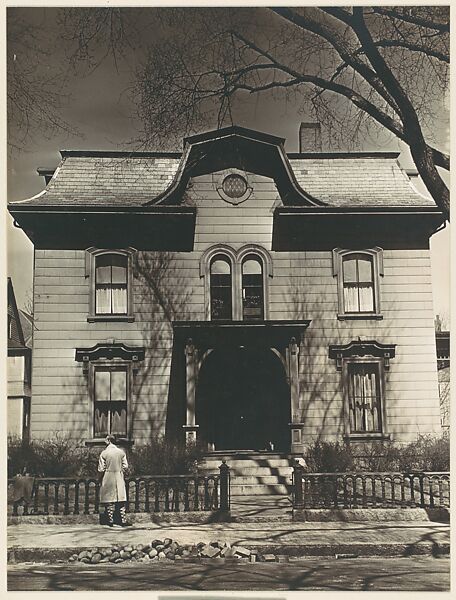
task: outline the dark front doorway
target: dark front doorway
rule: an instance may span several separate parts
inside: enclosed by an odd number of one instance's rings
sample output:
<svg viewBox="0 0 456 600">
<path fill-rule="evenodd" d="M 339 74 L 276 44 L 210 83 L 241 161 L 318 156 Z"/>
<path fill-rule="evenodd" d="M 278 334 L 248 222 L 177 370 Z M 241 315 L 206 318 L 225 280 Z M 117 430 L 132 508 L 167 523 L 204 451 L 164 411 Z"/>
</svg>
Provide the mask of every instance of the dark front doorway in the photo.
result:
<svg viewBox="0 0 456 600">
<path fill-rule="evenodd" d="M 286 452 L 290 450 L 289 424 L 290 420 L 290 391 L 286 379 L 283 365 L 278 356 L 270 348 L 232 347 L 213 350 L 204 360 L 199 374 L 196 397 L 196 422 L 199 426 L 199 438 L 211 448 L 218 450 L 270 450 Z"/>
</svg>

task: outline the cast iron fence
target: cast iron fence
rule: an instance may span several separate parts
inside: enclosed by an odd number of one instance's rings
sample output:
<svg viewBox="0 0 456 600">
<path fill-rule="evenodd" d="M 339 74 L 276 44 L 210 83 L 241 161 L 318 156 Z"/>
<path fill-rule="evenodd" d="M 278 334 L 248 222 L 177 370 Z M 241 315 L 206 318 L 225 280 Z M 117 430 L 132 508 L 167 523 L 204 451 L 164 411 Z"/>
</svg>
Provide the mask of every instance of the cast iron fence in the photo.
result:
<svg viewBox="0 0 456 600">
<path fill-rule="evenodd" d="M 411 507 L 434 508 L 450 506 L 450 474 L 446 472 L 413 472 L 409 473 L 377 472 L 317 473 L 306 473 L 302 465 L 295 465 L 293 471 L 293 507 L 302 509 L 325 508 L 341 509 L 346 508 L 404 508 Z"/>
<path fill-rule="evenodd" d="M 149 513 L 230 510 L 230 480 L 229 467 L 223 463 L 218 474 L 125 477 L 127 496 L 126 508 L 129 513 L 145 512 Z M 14 501 L 14 479 L 8 480 L 8 506 L 10 515 L 18 516 L 18 506 L 23 505 L 23 515 L 79 515 L 98 514 L 100 506 L 100 491 L 101 481 L 97 478 L 35 478 L 30 502 Z"/>
</svg>

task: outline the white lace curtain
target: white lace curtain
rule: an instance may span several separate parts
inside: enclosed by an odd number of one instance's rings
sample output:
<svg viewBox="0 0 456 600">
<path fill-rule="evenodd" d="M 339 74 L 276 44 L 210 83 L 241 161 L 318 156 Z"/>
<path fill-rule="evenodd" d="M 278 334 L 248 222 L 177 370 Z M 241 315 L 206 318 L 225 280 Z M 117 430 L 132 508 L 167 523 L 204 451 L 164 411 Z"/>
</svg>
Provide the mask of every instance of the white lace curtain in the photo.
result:
<svg viewBox="0 0 456 600">
<path fill-rule="evenodd" d="M 374 312 L 374 297 L 372 284 L 360 285 L 348 285 L 346 284 L 344 288 L 344 304 L 345 312 Z"/>
<path fill-rule="evenodd" d="M 352 432 L 377 432 L 381 430 L 380 408 L 380 404 L 377 369 L 375 365 L 353 365 L 349 371 L 350 383 L 350 404 L 351 426 Z"/>
<path fill-rule="evenodd" d="M 120 288 L 105 286 L 102 287 L 97 287 L 96 294 L 97 313 L 102 314 L 127 314 L 127 288 Z"/>
</svg>

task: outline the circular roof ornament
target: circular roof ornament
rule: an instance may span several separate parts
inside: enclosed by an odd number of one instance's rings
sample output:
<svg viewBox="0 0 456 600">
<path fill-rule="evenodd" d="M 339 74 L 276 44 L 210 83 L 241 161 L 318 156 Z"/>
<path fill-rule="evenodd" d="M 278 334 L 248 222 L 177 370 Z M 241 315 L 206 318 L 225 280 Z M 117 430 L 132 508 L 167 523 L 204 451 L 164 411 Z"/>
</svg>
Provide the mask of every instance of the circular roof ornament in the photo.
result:
<svg viewBox="0 0 456 600">
<path fill-rule="evenodd" d="M 240 198 L 246 193 L 247 189 L 247 183 L 245 179 L 241 176 L 237 174 L 232 174 L 227 176 L 224 180 L 222 184 L 222 188 L 226 195 L 232 198 Z"/>
<path fill-rule="evenodd" d="M 253 190 L 248 185 L 245 177 L 237 173 L 230 173 L 223 180 L 220 187 L 216 188 L 222 199 L 234 205 L 239 204 L 247 200 Z"/>
</svg>

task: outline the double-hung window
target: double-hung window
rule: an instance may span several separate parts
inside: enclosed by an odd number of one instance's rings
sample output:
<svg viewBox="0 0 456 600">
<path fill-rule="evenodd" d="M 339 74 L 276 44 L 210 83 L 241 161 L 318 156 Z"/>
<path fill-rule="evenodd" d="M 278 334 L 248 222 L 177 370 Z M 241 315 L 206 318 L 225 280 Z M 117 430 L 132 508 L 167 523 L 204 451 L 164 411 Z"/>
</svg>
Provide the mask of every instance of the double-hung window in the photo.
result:
<svg viewBox="0 0 456 600">
<path fill-rule="evenodd" d="M 338 297 L 339 310 L 337 315 L 339 319 L 381 319 L 380 304 L 380 276 L 383 276 L 383 250 L 378 247 L 361 251 L 354 251 L 338 249 L 333 249 L 333 274 L 337 277 Z"/>
<path fill-rule="evenodd" d="M 133 311 L 132 268 L 132 256 L 135 250 L 131 248 L 112 251 L 93 248 L 89 248 L 87 252 L 86 275 L 90 282 L 90 306 L 88 318 L 88 322 L 101 321 L 134 321 Z"/>
<path fill-rule="evenodd" d="M 352 362 L 347 365 L 348 408 L 349 412 L 350 434 L 375 433 L 382 433 L 382 401 L 380 379 L 379 363 L 363 363 Z"/>
<path fill-rule="evenodd" d="M 354 340 L 347 344 L 329 346 L 329 357 L 336 360 L 336 369 L 341 372 L 344 396 L 344 426 L 345 436 L 349 439 L 386 439 L 390 436 L 387 431 L 386 404 L 385 390 L 386 386 L 386 373 L 390 367 L 390 360 L 395 357 L 395 344 L 382 344 L 374 340 L 366 341 Z"/>
<path fill-rule="evenodd" d="M 88 391 L 89 427 L 87 445 L 100 443 L 106 435 L 111 434 L 127 439 L 132 433 L 131 407 L 134 403 L 134 385 L 135 377 L 145 356 L 145 347 L 129 346 L 121 342 L 100 342 L 91 347 L 75 348 L 75 360 L 82 365 L 83 374 L 87 377 Z"/>
<path fill-rule="evenodd" d="M 93 429 L 95 438 L 103 437 L 109 434 L 123 436 L 127 436 L 127 401 L 129 384 L 128 379 L 128 366 L 120 367 L 96 366 L 93 371 L 94 379 L 93 386 L 94 408 L 94 418 Z"/>
<path fill-rule="evenodd" d="M 374 286 L 373 271 L 373 260 L 371 256 L 360 254 L 351 254 L 343 257 L 343 278 L 344 312 L 349 313 L 371 313 L 375 312 Z"/>
<path fill-rule="evenodd" d="M 96 258 L 95 287 L 95 304 L 96 308 L 95 313 L 98 315 L 102 314 L 121 315 L 126 315 L 128 310 L 127 293 L 127 276 L 128 260 L 127 256 L 116 254 L 104 254 Z"/>
</svg>

